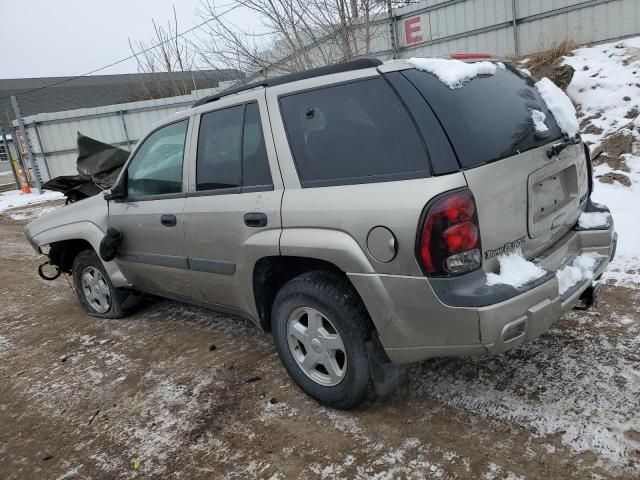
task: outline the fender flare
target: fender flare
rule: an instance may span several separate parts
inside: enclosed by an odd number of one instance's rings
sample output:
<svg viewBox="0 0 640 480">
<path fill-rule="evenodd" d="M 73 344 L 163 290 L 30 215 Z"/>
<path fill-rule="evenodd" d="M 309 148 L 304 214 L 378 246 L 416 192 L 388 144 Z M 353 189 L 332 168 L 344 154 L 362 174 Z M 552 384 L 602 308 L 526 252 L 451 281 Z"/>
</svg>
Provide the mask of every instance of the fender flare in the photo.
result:
<svg viewBox="0 0 640 480">
<path fill-rule="evenodd" d="M 283 230 L 280 240 L 280 247 L 281 255 L 313 258 L 326 261 L 333 264 L 345 273 L 376 273 L 365 253 L 355 239 L 346 233 L 338 230 L 314 228 L 292 228 Z"/>
</svg>

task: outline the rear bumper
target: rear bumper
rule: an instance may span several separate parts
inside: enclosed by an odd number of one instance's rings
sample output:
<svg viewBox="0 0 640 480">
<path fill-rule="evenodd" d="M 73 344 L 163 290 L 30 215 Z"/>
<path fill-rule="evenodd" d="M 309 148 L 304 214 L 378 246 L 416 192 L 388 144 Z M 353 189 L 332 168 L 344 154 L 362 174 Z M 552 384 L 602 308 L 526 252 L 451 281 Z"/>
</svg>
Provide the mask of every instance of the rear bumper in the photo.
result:
<svg viewBox="0 0 640 480">
<path fill-rule="evenodd" d="M 426 278 L 418 277 L 364 274 L 349 274 L 352 281 L 362 297 L 376 326 L 381 341 L 389 358 L 395 363 L 411 363 L 433 357 L 477 355 L 487 353 L 495 354 L 503 352 L 534 339 L 543 333 L 566 312 L 575 307 L 580 297 L 604 271 L 615 253 L 617 237 L 612 220 L 608 228 L 591 230 L 572 230 L 534 262 L 550 273 L 537 283 L 513 290 L 507 299 L 488 304 L 484 301 L 476 302 L 479 306 L 460 305 L 455 298 L 443 298 Z M 600 257 L 592 278 L 578 283 L 560 296 L 556 271 L 571 263 L 576 256 L 588 252 L 598 253 Z M 491 294 L 484 273 L 474 275 L 476 286 L 465 285 L 464 291 L 472 298 L 474 290 L 479 296 Z"/>
</svg>

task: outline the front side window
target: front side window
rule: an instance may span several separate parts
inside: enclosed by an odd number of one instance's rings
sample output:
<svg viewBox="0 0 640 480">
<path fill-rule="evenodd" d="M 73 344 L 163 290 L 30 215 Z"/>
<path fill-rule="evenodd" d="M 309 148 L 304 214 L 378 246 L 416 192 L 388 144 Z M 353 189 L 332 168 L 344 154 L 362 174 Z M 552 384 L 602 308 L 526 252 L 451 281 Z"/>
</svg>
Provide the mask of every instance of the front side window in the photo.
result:
<svg viewBox="0 0 640 480">
<path fill-rule="evenodd" d="M 147 138 L 136 152 L 127 169 L 127 196 L 132 197 L 142 197 L 152 195 L 174 194 L 182 192 L 182 180 L 184 152 L 188 120 L 178 122 L 158 129 Z"/>
<path fill-rule="evenodd" d="M 378 78 L 328 87 L 284 96 L 280 100 L 282 114 L 301 185 L 305 187 L 367 183 L 424 177 L 428 175 L 428 161 L 424 146 L 410 117 L 399 99 L 383 79 Z"/>
</svg>

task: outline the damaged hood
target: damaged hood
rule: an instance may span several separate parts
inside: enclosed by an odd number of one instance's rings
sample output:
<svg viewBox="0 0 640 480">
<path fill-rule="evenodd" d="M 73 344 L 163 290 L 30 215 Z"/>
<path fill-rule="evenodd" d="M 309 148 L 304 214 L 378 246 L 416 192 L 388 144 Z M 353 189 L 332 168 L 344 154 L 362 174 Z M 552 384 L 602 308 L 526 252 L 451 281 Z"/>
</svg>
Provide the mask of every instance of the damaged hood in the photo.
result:
<svg viewBox="0 0 640 480">
<path fill-rule="evenodd" d="M 117 178 L 123 165 L 129 157 L 130 152 L 125 149 L 99 141 L 78 132 L 77 139 L 78 154 L 77 163 L 78 175 L 60 176 L 50 180 L 43 185 L 44 189 L 62 192 L 71 203 L 95 195 L 102 191 L 111 187 Z"/>
</svg>

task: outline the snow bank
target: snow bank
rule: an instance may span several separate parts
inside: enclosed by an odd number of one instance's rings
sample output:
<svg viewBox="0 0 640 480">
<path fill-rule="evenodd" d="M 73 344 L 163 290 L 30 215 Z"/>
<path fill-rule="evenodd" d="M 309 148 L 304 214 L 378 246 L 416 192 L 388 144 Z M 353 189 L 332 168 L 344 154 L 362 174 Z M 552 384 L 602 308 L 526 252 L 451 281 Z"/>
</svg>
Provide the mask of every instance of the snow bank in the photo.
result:
<svg viewBox="0 0 640 480">
<path fill-rule="evenodd" d="M 28 194 L 24 194 L 19 190 L 15 190 L 7 192 L 0 193 L 0 213 L 8 209 L 18 207 L 45 202 L 47 201 L 64 199 L 64 195 L 59 192 L 46 191 L 41 195 L 36 193 Z"/>
<path fill-rule="evenodd" d="M 571 265 L 566 266 L 556 272 L 559 284 L 559 293 L 562 295 L 572 287 L 582 281 L 592 279 L 597 260 L 602 256 L 595 253 L 591 252 L 582 254 L 575 258 Z"/>
<path fill-rule="evenodd" d="M 582 137 L 589 145 L 592 153 L 603 140 L 614 132 L 624 130 L 635 139 L 633 153 L 621 156 L 630 172 L 621 172 L 631 180 L 631 187 L 625 187 L 618 183 L 608 184 L 596 181 L 594 185 L 593 200 L 607 205 L 611 210 L 619 237 L 618 247 L 615 258 L 606 271 L 604 278 L 628 286 L 635 287 L 640 284 L 640 225 L 638 221 L 637 205 L 640 199 L 640 118 L 635 116 L 640 107 L 640 89 L 637 85 L 640 71 L 640 36 L 617 42 L 576 49 L 571 57 L 566 57 L 563 63 L 571 66 L 576 70 L 567 92 L 579 109 L 583 120 L 590 128 L 582 132 Z M 615 171 L 606 163 L 594 166 L 594 178 Z"/>
<path fill-rule="evenodd" d="M 561 130 L 571 138 L 578 134 L 579 130 L 579 125 L 576 116 L 576 110 L 570 98 L 558 87 L 550 80 L 545 77 L 535 84 L 539 92 L 555 119 Z"/>
<path fill-rule="evenodd" d="M 637 87 L 640 67 L 640 37 L 634 37 L 623 41 L 576 49 L 573 56 L 565 58 L 563 64 L 569 65 L 575 69 L 573 78 L 566 92 L 579 108 L 584 117 L 590 119 L 589 123 L 597 128 L 587 133 L 583 133 L 583 139 L 596 145 L 604 138 L 633 120 L 628 115 L 631 110 L 640 106 L 640 88 Z M 640 119 L 635 119 L 636 127 L 640 126 Z"/>
<path fill-rule="evenodd" d="M 591 229 L 603 227 L 607 227 L 609 225 L 610 217 L 609 213 L 601 212 L 584 212 L 579 216 L 578 223 L 579 227 L 586 229 Z"/>
<path fill-rule="evenodd" d="M 549 131 L 549 129 L 545 123 L 546 119 L 546 115 L 542 112 L 538 110 L 531 109 L 531 114 L 532 120 L 534 124 L 535 130 L 540 133 L 545 133 Z"/>
<path fill-rule="evenodd" d="M 442 82 L 450 88 L 453 89 L 462 87 L 464 83 L 480 75 L 494 75 L 497 69 L 496 63 L 486 61 L 469 63 L 454 59 L 430 58 L 411 58 L 407 61 L 416 68 L 433 74 Z"/>
<path fill-rule="evenodd" d="M 487 285 L 505 284 L 518 288 L 527 284 L 545 275 L 546 271 L 533 263 L 527 260 L 522 256 L 521 250 L 499 256 L 498 259 L 500 266 L 500 274 L 487 273 Z"/>
</svg>

